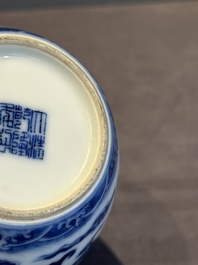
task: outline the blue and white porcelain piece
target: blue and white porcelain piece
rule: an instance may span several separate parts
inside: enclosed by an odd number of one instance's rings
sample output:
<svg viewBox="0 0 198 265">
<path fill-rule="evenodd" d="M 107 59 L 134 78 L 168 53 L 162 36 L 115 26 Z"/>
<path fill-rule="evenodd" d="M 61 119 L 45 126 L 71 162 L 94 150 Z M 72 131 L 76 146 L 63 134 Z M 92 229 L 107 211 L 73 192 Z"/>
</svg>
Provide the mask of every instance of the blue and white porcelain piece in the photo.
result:
<svg viewBox="0 0 198 265">
<path fill-rule="evenodd" d="M 99 234 L 105 223 L 111 208 L 115 194 L 119 167 L 119 153 L 116 132 L 112 115 L 107 102 L 100 88 L 95 82 L 93 78 L 83 66 L 81 66 L 89 77 L 94 83 L 103 103 L 107 119 L 108 124 L 109 140 L 106 160 L 100 176 L 96 182 L 86 194 L 69 207 L 56 213 L 51 216 L 47 216 L 38 220 L 20 220 L 16 222 L 12 221 L 6 220 L 0 216 L 0 265 L 28 265 L 32 264 L 39 265 L 56 265 L 60 264 L 67 265 L 77 264 L 82 258 L 88 250 L 91 244 Z M 9 32 L 18 32 L 21 34 L 31 34 L 12 29 L 1 28 L 0 33 Z M 31 35 L 37 38 L 42 38 L 35 35 Z"/>
</svg>

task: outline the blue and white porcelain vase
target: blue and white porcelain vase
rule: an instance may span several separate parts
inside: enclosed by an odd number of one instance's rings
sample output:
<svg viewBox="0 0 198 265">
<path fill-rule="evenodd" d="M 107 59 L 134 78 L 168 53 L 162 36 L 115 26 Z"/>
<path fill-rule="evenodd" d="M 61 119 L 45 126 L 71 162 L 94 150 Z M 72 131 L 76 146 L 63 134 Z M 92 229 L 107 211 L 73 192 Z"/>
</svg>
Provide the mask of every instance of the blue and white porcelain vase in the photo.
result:
<svg viewBox="0 0 198 265">
<path fill-rule="evenodd" d="M 83 257 L 88 250 L 91 244 L 99 234 L 109 214 L 115 194 L 119 167 L 119 153 L 115 125 L 108 104 L 100 88 L 86 69 L 69 53 L 50 41 L 36 35 L 19 30 L 7 28 L 0 28 L 0 81 L 3 85 L 0 89 L 0 162 L 1 169 L 0 186 L 0 231 L 0 265 L 52 265 L 63 264 L 68 265 L 77 264 Z M 95 133 L 97 138 L 97 132 L 96 125 L 99 131 L 105 130 L 101 138 L 104 142 L 102 148 L 98 148 L 98 163 L 95 158 L 92 163 L 95 168 L 88 182 L 83 180 L 78 188 L 78 178 L 75 183 L 71 182 L 71 190 L 77 189 L 77 192 L 67 199 L 62 199 L 54 204 L 50 202 L 48 206 L 44 206 L 47 197 L 56 186 L 61 188 L 62 176 L 67 176 L 67 169 L 75 172 L 72 162 L 64 166 L 68 160 L 74 161 L 78 160 L 78 154 L 83 157 L 80 152 L 87 151 L 84 142 Z M 49 77 L 48 87 L 55 81 L 55 75 L 47 74 L 47 78 L 43 78 L 41 71 L 37 73 L 39 81 L 25 70 L 30 66 L 37 71 L 37 66 L 32 67 L 41 59 L 33 58 L 37 51 L 40 57 L 40 52 L 48 56 L 47 60 L 61 61 L 61 67 L 66 67 L 69 74 L 73 75 L 68 82 L 74 82 L 69 93 L 67 106 L 61 105 L 63 96 L 67 101 L 67 96 L 60 91 L 58 97 L 52 88 L 47 88 L 43 85 Z M 81 86 L 90 88 L 91 92 L 88 97 L 82 99 L 91 103 L 83 104 L 84 108 L 89 104 L 91 110 L 94 99 L 98 102 L 89 118 L 92 128 L 88 132 L 86 120 L 82 125 L 76 117 L 89 115 L 86 109 L 81 111 L 81 106 L 71 106 L 71 111 L 68 111 L 69 102 L 73 100 L 79 101 L 79 99 L 73 99 L 73 90 L 76 83 L 81 91 Z M 89 153 L 86 154 L 88 158 L 79 162 L 83 167 L 79 169 L 79 179 L 81 179 L 81 173 L 89 159 Z M 40 128 L 43 126 L 42 113 L 47 116 L 46 132 Z M 35 80 L 35 87 L 40 83 L 42 87 L 39 91 L 43 91 L 44 97 L 32 87 Z M 73 125 L 75 130 L 70 132 L 64 142 L 60 140 Z M 69 117 L 66 125 L 62 122 L 65 108 Z M 103 116 L 101 124 L 97 124 L 93 115 Z M 67 141 L 68 151 L 58 151 Z M 73 145 L 75 151 L 69 151 L 69 147 Z M 40 196 L 43 201 L 43 205 L 39 205 Z M 24 143 L 24 134 L 28 140 Z M 49 184 L 45 179 L 49 175 Z M 77 137 L 73 144 L 72 137 Z M 33 50 L 28 56 L 29 48 Z M 12 61 L 15 66 L 15 71 L 12 67 Z M 19 64 L 17 60 L 23 57 Z M 86 135 L 81 127 L 86 129 Z M 31 204 L 29 210 L 28 206 L 29 200 Z M 54 137 L 55 132 L 60 136 Z M 77 141 L 79 149 L 75 147 Z M 56 169 L 53 173 L 53 164 Z M 22 64 L 27 63 L 27 68 Z M 42 174 L 47 176 L 42 179 Z M 60 89 L 56 85 L 55 90 Z M 58 128 L 54 129 L 54 123 Z M 81 148 L 81 136 L 83 140 Z M 86 179 L 86 173 L 82 176 Z M 10 71 L 9 76 L 6 71 Z M 35 200 L 35 205 L 31 202 Z M 56 100 L 52 101 L 57 96 Z"/>
</svg>

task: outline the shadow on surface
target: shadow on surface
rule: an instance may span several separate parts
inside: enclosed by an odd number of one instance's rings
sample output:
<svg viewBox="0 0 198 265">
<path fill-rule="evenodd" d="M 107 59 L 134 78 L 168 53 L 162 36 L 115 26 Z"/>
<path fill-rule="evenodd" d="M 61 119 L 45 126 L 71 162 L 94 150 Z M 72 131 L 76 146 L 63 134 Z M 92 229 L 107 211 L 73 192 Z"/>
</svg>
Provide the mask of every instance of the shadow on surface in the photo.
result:
<svg viewBox="0 0 198 265">
<path fill-rule="evenodd" d="M 110 249 L 106 245 L 100 238 L 95 241 L 87 254 L 79 265 L 100 265 L 104 264 L 113 265 L 122 265 L 122 264 Z"/>
<path fill-rule="evenodd" d="M 0 3 L 0 11 L 13 10 L 27 9 L 38 8 L 36 9 L 44 8 L 65 7 L 86 6 L 98 6 L 102 5 L 127 4 L 133 3 L 137 4 L 146 3 L 159 3 L 184 2 L 190 2 L 186 0 L 121 0 L 84 0 L 86 1 L 78 0 L 42 0 L 44 1 L 36 0 L 32 1 L 22 0 L 17 0 L 19 1 L 13 0 L 1 0 Z M 198 1 L 196 0 L 190 0 L 193 1 Z"/>
</svg>

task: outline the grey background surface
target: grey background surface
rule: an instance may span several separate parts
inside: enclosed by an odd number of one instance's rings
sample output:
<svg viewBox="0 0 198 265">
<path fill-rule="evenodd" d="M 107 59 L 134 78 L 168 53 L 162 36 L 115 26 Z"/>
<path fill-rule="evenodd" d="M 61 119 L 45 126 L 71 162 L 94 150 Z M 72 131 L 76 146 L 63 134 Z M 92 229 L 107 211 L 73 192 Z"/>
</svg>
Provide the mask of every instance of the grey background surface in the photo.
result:
<svg viewBox="0 0 198 265">
<path fill-rule="evenodd" d="M 94 6 L 98 6 L 115 5 L 132 4 L 136 4 L 155 3 L 164 3 L 162 2 L 171 3 L 175 2 L 188 1 L 186 0 L 82 0 L 41 0 L 43 1 L 37 0 L 28 0 L 30 1 L 24 0 L 1 0 L 0 3 L 0 10 L 13 10 L 30 9 L 34 8 L 38 9 L 45 8 L 68 7 L 73 7 Z"/>
<path fill-rule="evenodd" d="M 104 6 L 64 7 L 21 10 L 6 10 L 0 9 L 0 24 L 24 29 L 44 36 L 54 41 L 69 51 L 81 61 L 92 73 L 96 78 L 106 95 L 112 110 L 118 130 L 121 155 L 121 165 L 118 188 L 115 202 L 110 216 L 93 253 L 96 262 L 84 264 L 133 265 L 198 265 L 198 259 L 198 85 L 198 36 L 197 32 L 198 18 L 198 3 L 194 1 L 161 3 L 154 2 L 137 4 L 128 3 Z M 110 260 L 106 257 L 110 254 L 114 257 Z"/>
</svg>

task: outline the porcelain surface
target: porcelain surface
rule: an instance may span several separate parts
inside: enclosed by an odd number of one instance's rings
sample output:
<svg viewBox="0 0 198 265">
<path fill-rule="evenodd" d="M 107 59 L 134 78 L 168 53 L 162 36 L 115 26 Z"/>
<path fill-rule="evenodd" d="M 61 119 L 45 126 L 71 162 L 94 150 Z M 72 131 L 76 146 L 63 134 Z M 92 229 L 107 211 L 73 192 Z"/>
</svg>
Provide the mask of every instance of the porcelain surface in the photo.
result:
<svg viewBox="0 0 198 265">
<path fill-rule="evenodd" d="M 82 68 L 84 72 L 89 78 L 94 85 L 103 105 L 106 117 L 108 130 L 108 144 L 105 162 L 96 179 L 86 191 L 78 199 L 66 207 L 54 210 L 52 215 L 46 211 L 37 217 L 29 215 L 16 218 L 7 213 L 0 215 L 0 264 L 5 265 L 28 265 L 32 264 L 43 265 L 59 265 L 57 264 L 70 265 L 77 264 L 83 257 L 88 250 L 91 244 L 99 234 L 105 223 L 110 211 L 112 205 L 116 190 L 119 167 L 119 151 L 115 125 L 108 104 L 102 91 L 93 78 L 89 73 L 76 59 L 72 57 L 75 62 Z M 0 36 L 6 32 L 12 34 L 25 35 L 35 39 L 42 39 L 42 37 L 14 29 L 0 28 Z M 52 45 L 56 48 L 56 45 L 45 39 L 43 41 Z M 38 157 L 43 158 L 43 152 Z M 16 157 L 10 155 L 10 160 Z M 30 157 L 33 156 L 31 152 Z"/>
</svg>

